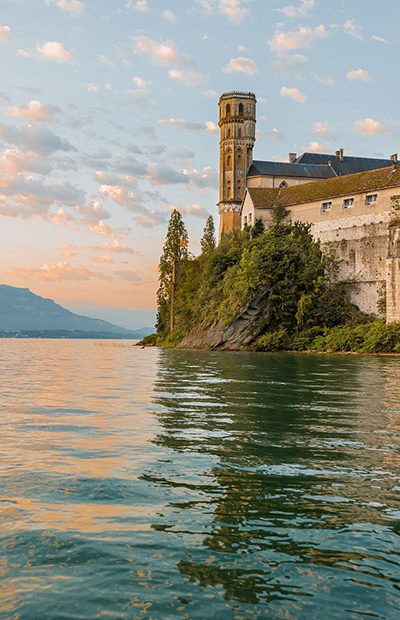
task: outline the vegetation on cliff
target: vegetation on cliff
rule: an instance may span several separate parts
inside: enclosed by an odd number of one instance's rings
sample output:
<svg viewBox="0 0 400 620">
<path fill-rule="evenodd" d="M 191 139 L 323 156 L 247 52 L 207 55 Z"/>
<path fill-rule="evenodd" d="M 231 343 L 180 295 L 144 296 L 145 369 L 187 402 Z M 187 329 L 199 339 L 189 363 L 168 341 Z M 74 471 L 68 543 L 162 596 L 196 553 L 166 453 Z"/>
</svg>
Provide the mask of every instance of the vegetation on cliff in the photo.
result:
<svg viewBox="0 0 400 620">
<path fill-rule="evenodd" d="M 187 250 L 187 234 L 181 217 L 176 211 L 172 214 L 160 266 L 160 284 L 158 296 L 158 311 L 157 334 L 151 342 L 168 346 L 184 345 L 217 348 L 239 348 L 243 344 L 255 350 L 373 350 L 394 350 L 398 345 L 400 327 L 386 327 L 382 321 L 373 322 L 350 303 L 347 293 L 348 285 L 336 282 L 337 265 L 334 258 L 322 250 L 319 242 L 312 237 L 309 226 L 301 223 L 284 224 L 284 213 L 277 209 L 274 225 L 265 231 L 259 222 L 251 230 L 239 231 L 224 236 L 216 246 L 212 218 L 208 218 L 201 243 L 202 253 L 196 257 L 190 256 Z M 247 337 L 234 335 L 239 324 Z"/>
</svg>

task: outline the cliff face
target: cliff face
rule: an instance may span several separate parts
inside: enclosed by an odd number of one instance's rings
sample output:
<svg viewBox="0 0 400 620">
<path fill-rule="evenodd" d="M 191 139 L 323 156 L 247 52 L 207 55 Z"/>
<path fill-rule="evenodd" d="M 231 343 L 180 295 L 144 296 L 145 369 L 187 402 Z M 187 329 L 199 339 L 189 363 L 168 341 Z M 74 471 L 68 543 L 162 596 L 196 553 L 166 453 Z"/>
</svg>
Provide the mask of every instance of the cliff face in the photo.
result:
<svg viewBox="0 0 400 620">
<path fill-rule="evenodd" d="M 249 302 L 243 311 L 242 311 L 226 326 L 215 324 L 205 330 L 198 326 L 187 336 L 181 342 L 178 348 L 189 348 L 231 350 L 236 350 L 248 345 L 262 333 L 268 323 L 269 316 L 268 305 L 272 288 L 268 286 Z"/>
</svg>

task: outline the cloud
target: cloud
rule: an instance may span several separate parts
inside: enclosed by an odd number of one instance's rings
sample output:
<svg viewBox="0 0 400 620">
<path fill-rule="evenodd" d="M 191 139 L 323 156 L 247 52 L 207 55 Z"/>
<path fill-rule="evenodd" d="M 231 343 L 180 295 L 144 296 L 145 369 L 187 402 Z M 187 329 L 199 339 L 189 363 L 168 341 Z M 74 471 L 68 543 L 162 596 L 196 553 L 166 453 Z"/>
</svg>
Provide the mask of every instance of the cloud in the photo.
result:
<svg viewBox="0 0 400 620">
<path fill-rule="evenodd" d="M 120 271 L 115 271 L 114 274 L 118 279 L 131 282 L 141 282 L 142 278 L 140 274 L 139 275 L 136 271 L 130 270 L 118 270 Z"/>
<path fill-rule="evenodd" d="M 105 55 L 100 55 L 99 58 L 100 62 L 109 66 L 114 69 L 117 68 L 118 64 L 107 56 Z"/>
<path fill-rule="evenodd" d="M 329 147 L 325 144 L 317 141 L 311 141 L 307 147 L 305 148 L 306 152 L 325 153 L 325 152 L 329 151 Z"/>
<path fill-rule="evenodd" d="M 12 177 L 23 172 L 31 172 L 39 174 L 47 174 L 51 172 L 52 168 L 52 164 L 47 156 L 21 149 L 17 149 L 5 149 L 3 152 L 0 160 L 1 164 L 1 174 L 5 174 L 9 177 L 6 182 L 10 183 L 10 177 Z"/>
<path fill-rule="evenodd" d="M 317 121 L 314 125 L 313 133 L 324 137 L 328 137 L 330 135 L 331 131 L 330 127 L 329 127 L 328 123 L 324 122 Z"/>
<path fill-rule="evenodd" d="M 7 110 L 7 114 L 16 118 L 23 118 L 27 120 L 34 121 L 48 121 L 52 119 L 53 115 L 53 110 L 49 107 L 36 100 L 30 100 L 26 105 L 16 106 L 12 106 Z"/>
<path fill-rule="evenodd" d="M 218 126 L 212 121 L 206 121 L 205 123 L 191 122 L 185 119 L 181 118 L 171 118 L 167 119 L 160 119 L 157 123 L 163 126 L 167 126 L 181 128 L 186 130 L 201 131 L 205 131 L 208 133 L 218 133 Z"/>
<path fill-rule="evenodd" d="M 210 90 L 203 91 L 203 95 L 208 98 L 213 99 L 217 98 L 219 95 L 217 91 L 212 89 L 208 89 Z"/>
<path fill-rule="evenodd" d="M 189 72 L 178 69 L 171 69 L 168 73 L 169 77 L 183 84 L 188 85 L 193 85 L 197 84 L 203 80 L 203 75 L 193 72 Z"/>
<path fill-rule="evenodd" d="M 176 17 L 175 13 L 171 10 L 164 10 L 162 14 L 163 18 L 170 22 L 175 22 L 177 18 Z"/>
<path fill-rule="evenodd" d="M 283 135 L 279 129 L 275 128 L 274 128 L 269 131 L 269 135 L 275 139 L 279 141 L 283 140 Z"/>
<path fill-rule="evenodd" d="M 100 255 L 92 254 L 90 257 L 91 261 L 96 263 L 105 264 L 113 264 L 113 259 L 109 256 L 104 255 Z"/>
<path fill-rule="evenodd" d="M 178 171 L 167 165 L 161 165 L 156 163 L 148 165 L 148 179 L 152 185 L 181 184 L 187 184 L 189 181 L 188 177 L 183 174 L 182 171 Z"/>
<path fill-rule="evenodd" d="M 191 216 L 196 217 L 203 219 L 208 218 L 209 214 L 208 210 L 202 205 L 197 203 L 193 203 L 186 206 L 180 206 L 173 204 L 168 204 L 168 208 L 170 212 L 176 210 L 183 215 Z"/>
<path fill-rule="evenodd" d="M 161 65 L 169 65 L 176 64 L 180 59 L 180 55 L 172 41 L 160 42 L 155 41 L 144 35 L 139 35 L 134 38 L 134 51 L 139 54 L 149 56 L 154 63 Z"/>
<path fill-rule="evenodd" d="M 287 17 L 304 17 L 314 8 L 315 4 L 315 0 L 302 0 L 298 6 L 290 5 L 282 8 L 277 10 L 282 13 Z"/>
<path fill-rule="evenodd" d="M 64 45 L 62 43 L 55 41 L 51 41 L 37 45 L 35 51 L 25 50 L 18 50 L 18 54 L 21 56 L 30 58 L 35 57 L 44 60 L 60 63 L 65 63 L 70 64 L 74 63 L 74 57 L 72 53 L 65 49 Z"/>
<path fill-rule="evenodd" d="M 72 16 L 76 17 L 82 15 L 84 8 L 84 4 L 78 0 L 52 0 L 52 2 L 56 4 L 61 10 L 68 12 Z"/>
<path fill-rule="evenodd" d="M 356 20 L 349 19 L 343 24 L 343 28 L 345 33 L 359 39 L 362 39 L 362 30 L 360 26 L 354 21 Z"/>
<path fill-rule="evenodd" d="M 259 71 L 254 61 L 249 58 L 241 57 L 231 58 L 227 66 L 223 68 L 223 73 L 241 72 L 251 75 Z"/>
<path fill-rule="evenodd" d="M 386 127 L 378 121 L 372 118 L 365 118 L 365 119 L 354 121 L 354 129 L 355 133 L 359 134 L 370 135 L 376 135 L 383 134 L 388 132 L 388 128 Z"/>
<path fill-rule="evenodd" d="M 247 17 L 250 13 L 249 9 L 243 7 L 240 0 L 219 0 L 219 9 L 221 13 L 225 15 L 230 22 L 236 25 L 242 23 Z"/>
<path fill-rule="evenodd" d="M 247 2 L 250 0 L 196 0 L 197 4 L 200 5 L 203 11 L 206 15 L 210 15 L 216 12 L 222 14 L 232 23 L 236 25 L 240 24 L 247 18 L 250 13 L 249 9 L 242 6 L 243 2 Z"/>
<path fill-rule="evenodd" d="M 140 12 L 146 12 L 148 11 L 148 7 L 147 0 L 137 0 L 135 1 L 129 0 L 127 4 L 127 8 L 132 8 Z"/>
<path fill-rule="evenodd" d="M 11 30 L 8 26 L 4 25 L 0 25 L 0 40 L 7 43 L 11 42 L 12 38 L 12 35 Z"/>
<path fill-rule="evenodd" d="M 184 169 L 181 171 L 184 177 L 186 177 L 190 185 L 198 188 L 203 189 L 207 187 L 212 188 L 218 188 L 218 172 L 213 168 L 208 166 L 203 168 L 203 172 L 196 169 Z"/>
<path fill-rule="evenodd" d="M 360 80 L 365 82 L 373 80 L 372 79 L 371 75 L 365 70 L 361 69 L 356 69 L 358 70 L 354 70 L 350 71 L 346 74 L 347 80 L 351 81 L 356 80 Z"/>
<path fill-rule="evenodd" d="M 300 103 L 305 104 L 307 100 L 307 96 L 298 89 L 296 88 L 289 88 L 285 86 L 283 86 L 280 90 L 280 92 L 281 96 L 285 97 L 289 97 L 299 102 Z"/>
<path fill-rule="evenodd" d="M 384 38 L 380 36 L 376 35 L 372 35 L 371 38 L 371 40 L 382 43 L 386 44 L 387 43 L 388 43 L 387 39 Z"/>
<path fill-rule="evenodd" d="M 274 70 L 278 73 L 289 73 L 298 72 L 308 61 L 307 57 L 302 54 L 285 54 L 279 56 L 277 60 L 273 62 Z"/>
<path fill-rule="evenodd" d="M 12 275 L 28 280 L 33 277 L 45 281 L 87 281 L 93 278 L 101 280 L 107 280 L 111 279 L 102 272 L 91 270 L 83 266 L 74 266 L 68 261 L 64 260 L 53 264 L 47 262 L 38 268 L 31 267 L 25 268 L 17 268 L 12 271 Z"/>
<path fill-rule="evenodd" d="M 320 24 L 314 28 L 306 27 L 300 27 L 298 31 L 294 32 L 284 32 L 279 29 L 268 43 L 271 50 L 278 54 L 286 53 L 296 49 L 304 48 L 308 48 L 315 40 L 319 39 L 328 38 L 329 34 L 324 25 Z"/>
<path fill-rule="evenodd" d="M 334 75 L 328 74 L 314 74 L 314 78 L 319 82 L 323 84 L 331 86 L 335 84 L 337 80 L 337 79 Z"/>
<path fill-rule="evenodd" d="M 132 248 L 126 245 L 119 240 L 116 239 L 112 242 L 105 242 L 99 245 L 90 245 L 89 248 L 97 251 L 104 252 L 114 253 L 137 254 L 137 252 Z"/>
<path fill-rule="evenodd" d="M 0 122 L 0 136 L 5 143 L 14 145 L 23 149 L 49 155 L 57 151 L 76 151 L 76 148 L 67 140 L 62 138 L 53 132 L 44 127 L 38 127 L 34 125 L 28 124 L 22 127 L 16 127 L 12 125 L 6 125 Z"/>
</svg>

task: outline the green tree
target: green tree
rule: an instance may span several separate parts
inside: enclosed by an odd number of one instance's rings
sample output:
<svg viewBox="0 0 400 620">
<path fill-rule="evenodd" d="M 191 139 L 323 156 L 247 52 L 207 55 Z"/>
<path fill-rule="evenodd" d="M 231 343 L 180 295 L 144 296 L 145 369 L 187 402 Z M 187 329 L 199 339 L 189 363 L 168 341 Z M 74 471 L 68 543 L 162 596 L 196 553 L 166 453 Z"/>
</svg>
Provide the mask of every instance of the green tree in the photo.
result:
<svg viewBox="0 0 400 620">
<path fill-rule="evenodd" d="M 255 221 L 254 225 L 251 229 L 251 238 L 256 238 L 256 237 L 265 233 L 265 226 L 263 220 L 259 218 L 258 217 Z"/>
<path fill-rule="evenodd" d="M 163 248 L 163 252 L 160 258 L 159 267 L 159 287 L 157 293 L 157 333 L 173 332 L 175 321 L 174 307 L 175 301 L 176 288 L 179 277 L 179 273 L 183 262 L 188 259 L 188 234 L 181 215 L 175 208 L 171 215 Z"/>
<path fill-rule="evenodd" d="M 205 226 L 203 230 L 203 235 L 200 242 L 202 254 L 206 254 L 213 251 L 216 246 L 215 229 L 213 217 L 211 215 L 207 218 Z"/>
</svg>

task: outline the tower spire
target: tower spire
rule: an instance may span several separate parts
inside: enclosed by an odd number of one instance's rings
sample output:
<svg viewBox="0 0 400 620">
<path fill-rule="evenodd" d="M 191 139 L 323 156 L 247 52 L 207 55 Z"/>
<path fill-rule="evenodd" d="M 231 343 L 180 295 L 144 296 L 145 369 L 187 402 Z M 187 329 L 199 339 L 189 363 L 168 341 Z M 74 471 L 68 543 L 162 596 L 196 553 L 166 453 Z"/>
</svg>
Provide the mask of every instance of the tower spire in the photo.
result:
<svg viewBox="0 0 400 620">
<path fill-rule="evenodd" d="M 240 227 L 240 208 L 246 186 L 246 174 L 252 160 L 255 137 L 256 109 L 256 98 L 254 93 L 234 91 L 222 94 L 219 101 L 220 154 L 219 197 L 218 205 L 220 217 L 220 223 L 219 234 L 228 233 L 235 229 Z"/>
</svg>

